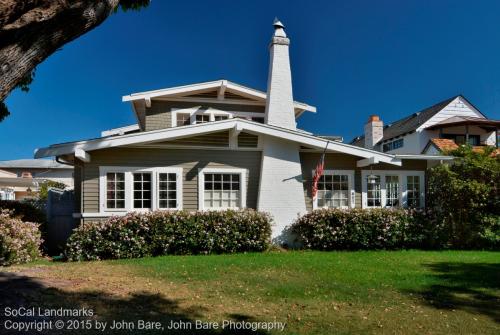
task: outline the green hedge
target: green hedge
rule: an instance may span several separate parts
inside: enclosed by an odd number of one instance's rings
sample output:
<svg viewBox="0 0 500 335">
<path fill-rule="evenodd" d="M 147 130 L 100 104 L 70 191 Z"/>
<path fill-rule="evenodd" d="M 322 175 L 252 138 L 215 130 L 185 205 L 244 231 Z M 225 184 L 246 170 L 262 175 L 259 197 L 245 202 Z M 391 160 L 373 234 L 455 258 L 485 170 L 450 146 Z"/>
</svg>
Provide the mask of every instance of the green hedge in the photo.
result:
<svg viewBox="0 0 500 335">
<path fill-rule="evenodd" d="M 353 250 L 419 248 L 443 248 L 446 244 L 445 227 L 429 219 L 427 213 L 417 210 L 395 209 L 319 209 L 298 218 L 289 229 L 303 247 L 318 250 Z"/>
<path fill-rule="evenodd" d="M 65 252 L 67 258 L 72 261 L 110 259 L 131 258 L 172 254 L 195 254 L 228 253 L 252 251 L 263 251 L 269 248 L 271 232 L 271 217 L 267 214 L 248 209 L 246 210 L 207 211 L 191 213 L 184 211 L 159 211 L 144 213 L 131 213 L 122 217 L 112 217 L 105 221 L 85 223 L 75 229 L 67 244 Z"/>
</svg>

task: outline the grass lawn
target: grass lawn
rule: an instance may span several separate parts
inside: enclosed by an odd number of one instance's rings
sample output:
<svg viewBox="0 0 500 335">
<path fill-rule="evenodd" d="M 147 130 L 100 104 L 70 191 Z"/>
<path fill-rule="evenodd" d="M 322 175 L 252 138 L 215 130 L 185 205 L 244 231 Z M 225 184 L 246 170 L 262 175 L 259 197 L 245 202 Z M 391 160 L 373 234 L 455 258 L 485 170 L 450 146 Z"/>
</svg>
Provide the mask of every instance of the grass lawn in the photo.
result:
<svg viewBox="0 0 500 335">
<path fill-rule="evenodd" d="M 285 332 L 273 331 L 246 332 L 252 334 L 500 334 L 500 253 L 450 251 L 442 252 L 409 251 L 381 252 L 277 252 L 273 253 L 201 256 L 173 256 L 128 260 L 78 263 L 60 263 L 44 262 L 0 269 L 0 307 L 15 303 L 47 307 L 72 307 L 86 306 L 95 310 L 97 320 L 156 320 L 167 326 L 171 320 L 193 321 L 198 319 L 208 321 L 237 320 L 286 322 Z M 204 334 L 237 334 L 245 332 L 213 330 L 200 332 Z M 195 331 L 180 331 L 179 334 L 189 334 Z"/>
</svg>

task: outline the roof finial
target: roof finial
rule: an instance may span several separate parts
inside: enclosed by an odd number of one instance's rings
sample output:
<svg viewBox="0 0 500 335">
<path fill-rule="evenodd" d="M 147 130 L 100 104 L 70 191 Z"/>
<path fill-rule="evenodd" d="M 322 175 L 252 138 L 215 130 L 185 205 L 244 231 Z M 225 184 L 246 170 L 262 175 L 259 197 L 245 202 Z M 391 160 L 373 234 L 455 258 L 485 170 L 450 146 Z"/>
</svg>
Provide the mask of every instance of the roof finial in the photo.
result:
<svg viewBox="0 0 500 335">
<path fill-rule="evenodd" d="M 285 34 L 284 27 L 285 27 L 281 21 L 276 17 L 275 18 L 273 24 L 273 25 L 275 29 L 274 36 L 281 37 L 286 37 L 286 32 Z"/>
</svg>

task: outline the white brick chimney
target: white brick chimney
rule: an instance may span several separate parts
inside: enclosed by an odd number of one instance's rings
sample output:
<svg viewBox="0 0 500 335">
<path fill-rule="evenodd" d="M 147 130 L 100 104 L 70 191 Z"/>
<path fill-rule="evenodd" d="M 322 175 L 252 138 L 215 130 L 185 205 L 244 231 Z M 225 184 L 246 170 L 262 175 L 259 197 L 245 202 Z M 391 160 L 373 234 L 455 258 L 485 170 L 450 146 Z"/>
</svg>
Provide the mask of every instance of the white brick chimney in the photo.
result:
<svg viewBox="0 0 500 335">
<path fill-rule="evenodd" d="M 257 210 L 268 212 L 274 217 L 274 223 L 272 237 L 282 241 L 287 239 L 282 234 L 284 227 L 292 223 L 297 215 L 306 213 L 304 192 L 302 180 L 302 172 L 299 153 L 300 145 L 296 143 L 268 136 L 261 136 L 262 148 L 262 157 Z M 274 34 L 272 38 L 270 49 L 270 62 L 268 82 L 265 123 L 276 126 L 296 130 L 293 102 L 291 75 L 288 50 L 289 40 L 286 36 L 283 24 L 276 19 L 274 23 Z"/>
<path fill-rule="evenodd" d="M 383 123 L 377 115 L 371 115 L 368 120 L 364 127 L 365 143 L 365 147 L 369 149 L 373 149 L 373 148 L 378 142 L 382 140 L 383 136 Z"/>
<path fill-rule="evenodd" d="M 291 72 L 289 56 L 289 46 L 290 42 L 284 30 L 284 25 L 276 18 L 273 24 L 275 30 L 270 43 L 270 59 L 268 79 L 266 108 L 265 113 L 265 123 L 281 127 L 292 129 L 296 129 L 296 123 L 294 111 L 293 100 Z"/>
</svg>

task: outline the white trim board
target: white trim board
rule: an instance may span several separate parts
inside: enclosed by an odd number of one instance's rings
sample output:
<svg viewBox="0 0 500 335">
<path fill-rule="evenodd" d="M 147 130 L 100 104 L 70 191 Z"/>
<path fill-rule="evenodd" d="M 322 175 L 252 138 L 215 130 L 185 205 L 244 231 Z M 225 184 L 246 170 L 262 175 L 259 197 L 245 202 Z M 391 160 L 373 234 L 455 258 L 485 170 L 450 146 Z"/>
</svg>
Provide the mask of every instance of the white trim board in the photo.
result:
<svg viewBox="0 0 500 335">
<path fill-rule="evenodd" d="M 102 138 L 85 141 L 67 143 L 55 145 L 45 148 L 37 149 L 35 153 L 35 158 L 73 154 L 77 148 L 86 151 L 137 144 L 145 144 L 215 132 L 234 129 L 238 131 L 244 131 L 258 135 L 267 135 L 294 142 L 319 149 L 324 149 L 328 142 L 328 152 L 335 152 L 348 154 L 363 158 L 372 158 L 381 163 L 388 163 L 394 165 L 401 166 L 402 162 L 397 156 L 338 142 L 328 140 L 311 135 L 302 132 L 241 119 L 230 119 L 222 121 L 156 130 L 138 133 L 129 134 L 107 138 Z"/>
<path fill-rule="evenodd" d="M 139 167 L 117 166 L 99 166 L 99 215 L 112 215 L 136 211 L 165 210 L 182 210 L 183 196 L 182 192 L 183 186 L 183 169 L 180 167 Z M 110 172 L 120 172 L 125 173 L 125 208 L 121 209 L 108 209 L 106 200 L 106 174 Z M 141 172 L 151 173 L 152 177 L 151 194 L 151 209 L 138 209 L 133 207 L 133 180 L 132 174 Z M 176 184 L 177 208 L 166 209 L 159 207 L 159 184 L 158 177 L 159 173 L 175 173 L 177 177 L 176 180 Z"/>
<path fill-rule="evenodd" d="M 224 79 L 221 80 L 199 83 L 162 89 L 135 93 L 121 97 L 123 102 L 129 101 L 144 100 L 156 98 L 178 97 L 188 94 L 194 94 L 212 89 L 219 89 L 224 86 L 224 91 L 229 91 L 236 92 L 244 97 L 259 101 L 266 100 L 267 96 L 265 92 L 261 91 L 241 85 L 235 83 Z M 294 109 L 299 110 L 299 115 L 304 111 L 316 112 L 316 107 L 300 102 L 294 102 Z M 223 102 L 227 100 L 221 99 L 218 96 L 218 99 L 214 99 L 213 102 Z"/>
</svg>

